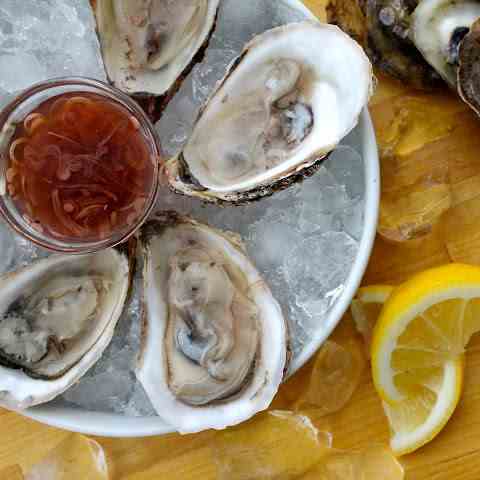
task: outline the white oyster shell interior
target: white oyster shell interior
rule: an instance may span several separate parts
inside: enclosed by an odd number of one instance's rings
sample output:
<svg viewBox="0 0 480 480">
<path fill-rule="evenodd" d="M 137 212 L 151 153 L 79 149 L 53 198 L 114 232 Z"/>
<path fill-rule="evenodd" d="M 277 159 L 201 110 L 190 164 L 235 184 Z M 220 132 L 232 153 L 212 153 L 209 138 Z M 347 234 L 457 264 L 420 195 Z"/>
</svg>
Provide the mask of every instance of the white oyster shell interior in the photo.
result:
<svg viewBox="0 0 480 480">
<path fill-rule="evenodd" d="M 268 407 L 283 377 L 286 359 L 286 325 L 279 306 L 269 289 L 236 241 L 208 227 L 189 220 L 176 217 L 163 224 L 154 222 L 146 226 L 145 243 L 146 259 L 144 271 L 146 314 L 145 343 L 142 350 L 137 375 L 158 414 L 178 431 L 189 433 L 211 428 L 222 428 L 239 423 Z"/>
<path fill-rule="evenodd" d="M 126 299 L 129 285 L 129 262 L 125 255 L 111 249 L 95 254 L 80 256 L 54 256 L 38 261 L 23 269 L 0 278 L 0 405 L 11 408 L 22 409 L 51 400 L 77 381 L 100 357 L 110 340 Z"/>
<path fill-rule="evenodd" d="M 177 79 L 206 41 L 214 25 L 219 0 L 96 0 L 95 11 L 99 36 L 108 76 L 117 87 L 129 93 L 149 93 L 159 95 L 166 93 L 174 84 Z"/>
<path fill-rule="evenodd" d="M 342 138 L 356 126 L 360 112 L 367 102 L 372 89 L 372 76 L 370 62 L 359 45 L 337 27 L 316 22 L 305 21 L 275 28 L 254 38 L 245 48 L 244 52 L 233 64 L 230 70 L 202 111 L 182 155 L 191 175 L 210 195 L 222 197 L 237 192 L 248 191 L 286 177 L 314 163 L 336 147 Z M 174 181 L 173 187 L 181 191 L 183 187 Z"/>
<path fill-rule="evenodd" d="M 456 38 L 464 30 L 463 35 L 470 28 L 474 21 L 480 17 L 480 2 L 476 1 L 441 0 L 422 0 L 412 14 L 411 35 L 414 43 L 424 57 L 441 76 L 452 86 L 456 86 L 456 60 L 458 53 L 458 48 L 462 37 Z"/>
</svg>

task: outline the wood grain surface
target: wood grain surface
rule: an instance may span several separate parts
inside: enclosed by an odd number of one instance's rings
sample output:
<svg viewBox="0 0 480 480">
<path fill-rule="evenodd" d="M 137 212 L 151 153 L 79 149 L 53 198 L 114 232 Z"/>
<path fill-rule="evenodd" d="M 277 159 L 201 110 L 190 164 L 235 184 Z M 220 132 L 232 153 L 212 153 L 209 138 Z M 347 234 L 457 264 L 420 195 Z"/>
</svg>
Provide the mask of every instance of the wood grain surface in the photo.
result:
<svg viewBox="0 0 480 480">
<path fill-rule="evenodd" d="M 364 282 L 368 284 L 380 282 L 399 283 L 418 270 L 455 260 L 480 264 L 480 161 L 480 121 L 454 96 L 445 92 L 432 95 L 409 91 L 406 87 L 380 76 L 379 86 L 370 106 L 382 155 L 382 203 L 380 227 L 383 236 L 378 236 Z M 52 480 L 67 478 L 71 480 L 106 478 L 101 475 L 88 473 L 88 455 L 92 454 L 93 464 L 101 463 L 105 453 L 109 469 L 109 478 L 117 480 L 198 479 L 216 479 L 218 474 L 210 445 L 213 435 L 209 432 L 186 437 L 175 436 L 141 439 L 117 439 L 97 438 L 94 443 L 84 437 L 45 426 L 8 411 L 0 409 L 0 480 L 15 480 L 50 477 L 35 477 L 30 473 L 36 464 L 49 465 L 48 458 L 62 458 L 62 471 L 51 476 Z M 480 474 L 480 340 L 474 339 L 468 348 L 465 387 L 460 404 L 446 427 L 436 439 L 415 453 L 401 458 L 408 480 L 479 480 Z M 321 420 L 322 429 L 331 431 L 334 447 L 347 449 L 367 447 L 374 443 L 388 443 L 389 432 L 378 397 L 373 389 L 369 368 L 365 368 L 359 385 L 348 404 L 341 411 Z M 311 362 L 284 387 L 275 404 L 281 405 L 285 398 L 293 398 L 312 368 Z M 304 0 L 321 19 L 325 19 L 324 0 Z M 75 462 L 81 462 L 85 469 L 71 467 Z"/>
</svg>

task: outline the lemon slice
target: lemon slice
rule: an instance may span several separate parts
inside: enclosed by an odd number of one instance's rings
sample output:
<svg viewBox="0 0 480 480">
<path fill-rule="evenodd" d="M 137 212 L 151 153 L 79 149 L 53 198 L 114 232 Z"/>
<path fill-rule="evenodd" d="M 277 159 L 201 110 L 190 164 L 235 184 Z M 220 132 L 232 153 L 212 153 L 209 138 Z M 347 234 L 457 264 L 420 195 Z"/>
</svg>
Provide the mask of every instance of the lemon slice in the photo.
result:
<svg viewBox="0 0 480 480">
<path fill-rule="evenodd" d="M 391 445 L 396 454 L 402 454 L 410 452 L 431 440 L 445 425 L 456 407 L 462 390 L 464 363 L 464 348 L 473 334 L 480 329 L 480 268 L 461 264 L 451 264 L 420 273 L 393 291 L 383 308 L 374 331 L 371 350 L 372 358 L 372 371 L 375 387 L 383 400 L 393 433 Z"/>
<path fill-rule="evenodd" d="M 373 285 L 371 286 L 363 287 L 358 290 L 356 295 L 351 304 L 351 312 L 357 330 L 363 337 L 369 354 L 373 330 L 384 304 L 390 296 L 394 287 L 387 285 Z"/>
</svg>

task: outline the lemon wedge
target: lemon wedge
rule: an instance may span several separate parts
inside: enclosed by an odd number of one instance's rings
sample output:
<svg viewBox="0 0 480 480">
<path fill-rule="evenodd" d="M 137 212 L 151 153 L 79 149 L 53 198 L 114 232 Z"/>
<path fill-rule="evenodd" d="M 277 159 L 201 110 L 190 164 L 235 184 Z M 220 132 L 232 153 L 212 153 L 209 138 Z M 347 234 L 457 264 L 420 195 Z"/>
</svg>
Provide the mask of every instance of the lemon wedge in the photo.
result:
<svg viewBox="0 0 480 480">
<path fill-rule="evenodd" d="M 411 452 L 428 442 L 444 427 L 455 409 L 462 392 L 464 364 L 464 349 L 472 334 L 480 330 L 480 268 L 461 264 L 450 264 L 420 273 L 392 291 L 382 310 L 374 330 L 371 349 L 373 382 L 377 391 L 383 400 L 385 412 L 389 420 L 392 431 L 391 448 L 398 455 Z"/>
</svg>

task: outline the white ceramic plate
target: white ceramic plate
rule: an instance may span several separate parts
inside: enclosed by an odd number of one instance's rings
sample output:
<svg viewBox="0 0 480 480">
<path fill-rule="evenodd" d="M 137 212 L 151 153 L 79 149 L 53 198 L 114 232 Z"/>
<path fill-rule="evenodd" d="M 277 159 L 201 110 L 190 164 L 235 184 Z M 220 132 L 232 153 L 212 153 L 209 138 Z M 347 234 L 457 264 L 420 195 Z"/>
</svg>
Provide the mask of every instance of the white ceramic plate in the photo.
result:
<svg viewBox="0 0 480 480">
<path fill-rule="evenodd" d="M 331 333 L 347 309 L 360 283 L 369 259 L 375 237 L 378 214 L 380 187 L 378 154 L 374 131 L 368 111 L 363 110 L 359 124 L 354 133 L 358 139 L 358 147 L 363 158 L 365 186 L 364 215 L 363 232 L 360 241 L 357 255 L 343 289 L 340 295 L 322 323 L 299 354 L 294 359 L 290 369 L 290 374 L 294 373 L 308 360 Z M 83 433 L 102 436 L 123 437 L 136 437 L 158 435 L 172 433 L 172 429 L 158 417 L 129 417 L 121 414 L 93 412 L 81 409 L 48 404 L 30 409 L 22 413 L 31 418 L 53 426 Z M 298 0 L 282 0 L 287 7 L 294 9 L 307 18 L 315 18 L 311 12 Z"/>
</svg>

